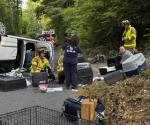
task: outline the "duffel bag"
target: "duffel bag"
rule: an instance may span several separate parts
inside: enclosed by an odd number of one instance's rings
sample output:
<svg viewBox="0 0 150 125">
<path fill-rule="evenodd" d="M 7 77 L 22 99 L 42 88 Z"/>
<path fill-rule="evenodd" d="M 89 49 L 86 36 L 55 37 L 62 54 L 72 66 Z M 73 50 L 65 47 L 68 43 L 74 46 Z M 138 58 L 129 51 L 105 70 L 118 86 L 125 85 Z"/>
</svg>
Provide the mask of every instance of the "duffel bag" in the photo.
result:
<svg viewBox="0 0 150 125">
<path fill-rule="evenodd" d="M 85 97 L 84 96 L 80 96 L 79 99 L 80 100 L 71 99 L 73 98 L 68 98 L 64 101 L 63 108 L 63 113 L 68 120 L 71 121 L 77 121 L 80 116 L 81 108 L 81 102 L 79 102 L 83 99 L 85 99 Z"/>
</svg>

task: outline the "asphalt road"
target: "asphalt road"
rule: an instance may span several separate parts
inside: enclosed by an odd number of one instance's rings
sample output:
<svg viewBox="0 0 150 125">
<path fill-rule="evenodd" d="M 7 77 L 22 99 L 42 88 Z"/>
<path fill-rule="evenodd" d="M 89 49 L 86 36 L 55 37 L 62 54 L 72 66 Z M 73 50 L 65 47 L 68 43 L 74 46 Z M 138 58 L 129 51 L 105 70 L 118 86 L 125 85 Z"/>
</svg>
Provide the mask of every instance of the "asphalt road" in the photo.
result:
<svg viewBox="0 0 150 125">
<path fill-rule="evenodd" d="M 74 97 L 75 93 L 70 90 L 65 90 L 61 92 L 45 93 L 38 92 L 40 91 L 34 88 L 30 87 L 28 88 L 14 91 L 4 92 L 0 92 L 0 114 L 1 114 L 13 111 L 27 107 L 34 106 L 42 106 L 59 111 L 61 111 L 61 108 L 64 100 L 69 97 Z"/>
</svg>

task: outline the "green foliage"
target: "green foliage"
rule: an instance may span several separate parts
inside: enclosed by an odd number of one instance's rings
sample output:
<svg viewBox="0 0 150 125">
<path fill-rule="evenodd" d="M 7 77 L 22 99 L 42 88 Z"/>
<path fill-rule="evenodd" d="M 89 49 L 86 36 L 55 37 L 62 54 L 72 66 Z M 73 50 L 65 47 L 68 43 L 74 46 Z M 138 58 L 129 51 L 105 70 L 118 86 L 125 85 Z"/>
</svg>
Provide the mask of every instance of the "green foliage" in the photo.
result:
<svg viewBox="0 0 150 125">
<path fill-rule="evenodd" d="M 14 34 L 12 35 L 20 34 L 21 32 L 21 10 L 20 6 L 21 4 L 21 0 L 15 1 L 17 0 L 0 0 L 0 21 L 2 21 L 6 26 L 7 30 L 7 34 Z"/>
<path fill-rule="evenodd" d="M 47 29 L 51 28 L 55 28 L 59 41 L 62 41 L 64 32 L 69 32 L 67 33 L 71 34 L 71 32 L 76 32 L 80 38 L 81 40 L 81 46 L 86 47 L 84 48 L 91 47 L 104 46 L 107 48 L 118 49 L 118 47 L 122 44 L 121 39 L 121 37 L 123 30 L 121 27 L 121 21 L 125 19 L 129 19 L 130 20 L 132 25 L 137 29 L 138 35 L 138 45 L 140 45 L 140 42 L 142 38 L 143 34 L 145 34 L 145 29 L 150 27 L 150 13 L 148 13 L 148 12 L 150 5 L 150 1 L 146 0 L 140 1 L 142 0 L 131 0 L 133 1 L 125 0 L 123 1 L 121 0 L 70 0 L 42 0 L 39 6 L 35 9 L 36 15 L 39 20 L 42 15 L 44 15 L 52 20 L 51 21 L 48 26 Z M 39 0 L 32 0 L 37 2 L 41 1 Z"/>
</svg>

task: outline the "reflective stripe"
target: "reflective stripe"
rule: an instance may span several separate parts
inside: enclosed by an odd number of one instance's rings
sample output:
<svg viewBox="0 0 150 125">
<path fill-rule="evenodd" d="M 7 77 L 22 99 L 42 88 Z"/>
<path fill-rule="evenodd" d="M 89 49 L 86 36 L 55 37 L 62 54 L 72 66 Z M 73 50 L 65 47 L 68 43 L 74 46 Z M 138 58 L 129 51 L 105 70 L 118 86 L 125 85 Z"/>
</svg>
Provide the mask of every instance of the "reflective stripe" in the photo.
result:
<svg viewBox="0 0 150 125">
<path fill-rule="evenodd" d="M 131 34 L 132 37 L 136 38 L 136 34 Z"/>
<path fill-rule="evenodd" d="M 57 63 L 57 72 L 59 72 L 63 71 L 64 67 L 63 69 L 63 61 L 64 55 L 62 54 L 58 60 Z"/>
<path fill-rule="evenodd" d="M 31 73 L 32 72 L 40 72 L 40 71 L 45 69 L 45 68 L 49 63 L 47 59 L 45 57 L 42 61 L 39 56 L 36 56 L 36 57 L 32 59 Z M 37 69 L 35 69 L 32 67 L 34 64 Z"/>
<path fill-rule="evenodd" d="M 127 48 L 136 47 L 136 44 L 124 44 L 124 47 Z"/>
</svg>

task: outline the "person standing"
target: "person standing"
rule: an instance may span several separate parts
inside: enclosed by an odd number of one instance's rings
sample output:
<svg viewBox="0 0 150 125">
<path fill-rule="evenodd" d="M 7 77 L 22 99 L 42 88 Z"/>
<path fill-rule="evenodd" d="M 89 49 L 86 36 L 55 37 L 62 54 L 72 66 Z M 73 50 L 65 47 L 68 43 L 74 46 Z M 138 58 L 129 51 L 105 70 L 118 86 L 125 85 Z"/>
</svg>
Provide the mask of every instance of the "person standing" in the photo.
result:
<svg viewBox="0 0 150 125">
<path fill-rule="evenodd" d="M 123 25 L 125 29 L 122 35 L 122 41 L 124 42 L 124 46 L 127 50 L 128 49 L 134 53 L 135 52 L 136 44 L 136 38 L 137 36 L 136 29 L 129 24 L 131 23 L 127 20 L 123 20 L 125 21 L 122 21 L 122 25 Z"/>
<path fill-rule="evenodd" d="M 66 88 L 69 89 L 70 87 L 70 85 L 72 85 L 72 89 L 76 89 L 77 87 L 77 68 L 78 58 L 78 54 L 81 52 L 79 44 L 79 37 L 75 35 L 71 37 L 71 39 L 66 42 L 64 42 L 64 56 L 63 63 L 65 76 L 65 80 Z"/>
</svg>

